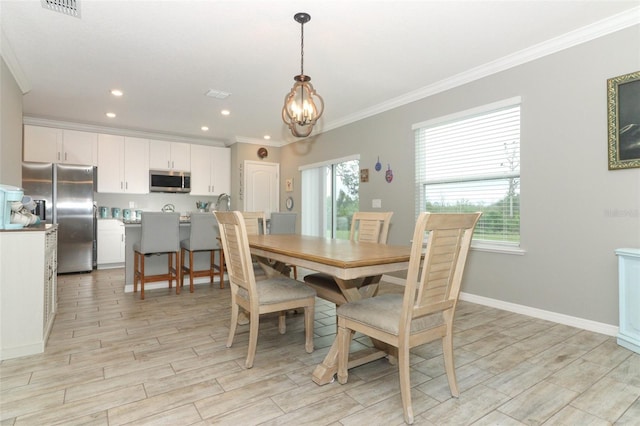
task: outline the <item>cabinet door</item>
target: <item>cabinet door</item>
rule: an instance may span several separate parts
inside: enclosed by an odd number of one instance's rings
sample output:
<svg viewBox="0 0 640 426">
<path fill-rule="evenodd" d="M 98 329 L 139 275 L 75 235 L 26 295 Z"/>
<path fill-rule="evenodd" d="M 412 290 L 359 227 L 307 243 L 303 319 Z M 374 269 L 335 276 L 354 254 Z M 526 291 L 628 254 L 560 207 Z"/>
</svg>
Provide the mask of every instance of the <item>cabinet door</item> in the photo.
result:
<svg viewBox="0 0 640 426">
<path fill-rule="evenodd" d="M 69 130 L 63 130 L 63 153 L 62 151 L 60 162 L 71 164 L 92 165 L 96 165 L 96 157 L 95 152 L 97 144 L 97 133 Z"/>
<path fill-rule="evenodd" d="M 212 188 L 211 190 L 213 194 L 218 195 L 225 193 L 230 194 L 230 149 L 228 148 L 224 148 L 212 147 Z"/>
<path fill-rule="evenodd" d="M 157 170 L 169 170 L 171 167 L 171 143 L 166 141 L 153 140 L 149 140 L 149 165 L 150 169 Z"/>
<path fill-rule="evenodd" d="M 62 130 L 53 128 L 28 125 L 24 125 L 23 157 L 24 161 L 31 162 L 41 162 L 54 163 L 59 161 L 59 156 L 62 145 Z"/>
<path fill-rule="evenodd" d="M 97 224 L 97 260 L 98 266 L 108 264 L 116 264 L 124 262 L 124 225 L 121 221 L 113 219 L 100 219 Z"/>
<path fill-rule="evenodd" d="M 211 147 L 200 145 L 191 145 L 191 195 L 212 195 L 211 183 L 212 173 L 212 166 L 211 155 L 212 151 Z"/>
<path fill-rule="evenodd" d="M 190 161 L 191 157 L 190 153 L 191 145 L 187 143 L 175 143 L 175 142 L 171 144 L 171 169 L 179 171 L 190 171 L 191 169 Z"/>
<path fill-rule="evenodd" d="M 132 137 L 124 137 L 124 188 L 126 193 L 141 194 L 145 194 L 149 193 L 149 143 L 147 139 L 136 138 Z"/>
<path fill-rule="evenodd" d="M 98 137 L 98 148 L 97 189 L 99 193 L 120 193 L 124 192 L 123 162 L 124 154 L 124 137 L 113 135 L 100 134 Z"/>
</svg>

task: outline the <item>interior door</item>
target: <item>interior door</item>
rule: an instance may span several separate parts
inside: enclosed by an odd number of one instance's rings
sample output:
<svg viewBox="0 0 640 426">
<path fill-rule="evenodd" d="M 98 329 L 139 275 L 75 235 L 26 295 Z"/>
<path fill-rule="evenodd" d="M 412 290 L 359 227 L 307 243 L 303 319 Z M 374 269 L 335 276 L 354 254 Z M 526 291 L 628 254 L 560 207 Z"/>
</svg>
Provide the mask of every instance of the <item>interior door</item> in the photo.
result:
<svg viewBox="0 0 640 426">
<path fill-rule="evenodd" d="M 272 211 L 279 211 L 279 163 L 272 163 L 249 161 L 244 161 L 244 198 L 244 202 L 243 211 L 264 211 L 267 218 L 269 218 Z"/>
</svg>

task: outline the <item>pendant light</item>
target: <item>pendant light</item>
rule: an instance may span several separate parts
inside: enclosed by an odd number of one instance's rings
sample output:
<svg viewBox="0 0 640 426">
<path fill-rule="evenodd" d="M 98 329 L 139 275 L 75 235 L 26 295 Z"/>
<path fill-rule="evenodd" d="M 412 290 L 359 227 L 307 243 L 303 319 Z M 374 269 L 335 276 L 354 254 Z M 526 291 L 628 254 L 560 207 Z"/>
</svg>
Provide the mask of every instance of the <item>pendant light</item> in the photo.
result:
<svg viewBox="0 0 640 426">
<path fill-rule="evenodd" d="M 283 121 L 289 128 L 294 136 L 299 137 L 308 137 L 312 131 L 313 127 L 321 116 L 324 109 L 324 103 L 322 97 L 318 95 L 310 82 L 311 78 L 304 74 L 304 24 L 310 21 L 311 17 L 306 13 L 298 13 L 294 15 L 294 20 L 301 24 L 301 70 L 300 75 L 294 76 L 294 85 L 290 92 L 286 95 L 282 115 Z"/>
</svg>

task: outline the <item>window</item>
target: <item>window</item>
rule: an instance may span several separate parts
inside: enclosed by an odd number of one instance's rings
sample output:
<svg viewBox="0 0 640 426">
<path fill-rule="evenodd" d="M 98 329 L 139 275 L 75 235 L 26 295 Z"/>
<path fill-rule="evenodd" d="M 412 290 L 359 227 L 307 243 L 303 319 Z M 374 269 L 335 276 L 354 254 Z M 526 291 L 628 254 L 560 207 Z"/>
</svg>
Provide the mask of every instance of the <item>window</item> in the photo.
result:
<svg viewBox="0 0 640 426">
<path fill-rule="evenodd" d="M 436 119 L 414 125 L 416 156 L 416 214 L 422 211 L 439 212 L 465 212 L 482 211 L 483 213 L 474 233 L 474 242 L 481 243 L 519 246 L 520 240 L 520 98 L 514 98 L 457 114 Z"/>
<path fill-rule="evenodd" d="M 306 235 L 313 235 L 349 239 L 350 222 L 354 212 L 359 210 L 359 157 L 349 157 L 330 161 L 325 163 L 301 167 L 302 192 L 301 221 L 301 234 Z"/>
</svg>

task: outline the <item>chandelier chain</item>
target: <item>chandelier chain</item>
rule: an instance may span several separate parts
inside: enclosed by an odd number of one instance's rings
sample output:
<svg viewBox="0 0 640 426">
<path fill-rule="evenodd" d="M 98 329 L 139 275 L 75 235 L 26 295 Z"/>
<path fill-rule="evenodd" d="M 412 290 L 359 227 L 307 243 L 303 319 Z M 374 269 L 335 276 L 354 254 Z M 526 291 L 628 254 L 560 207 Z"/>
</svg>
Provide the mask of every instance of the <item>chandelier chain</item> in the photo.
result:
<svg viewBox="0 0 640 426">
<path fill-rule="evenodd" d="M 304 75 L 304 23 L 301 23 L 301 75 Z"/>
</svg>

